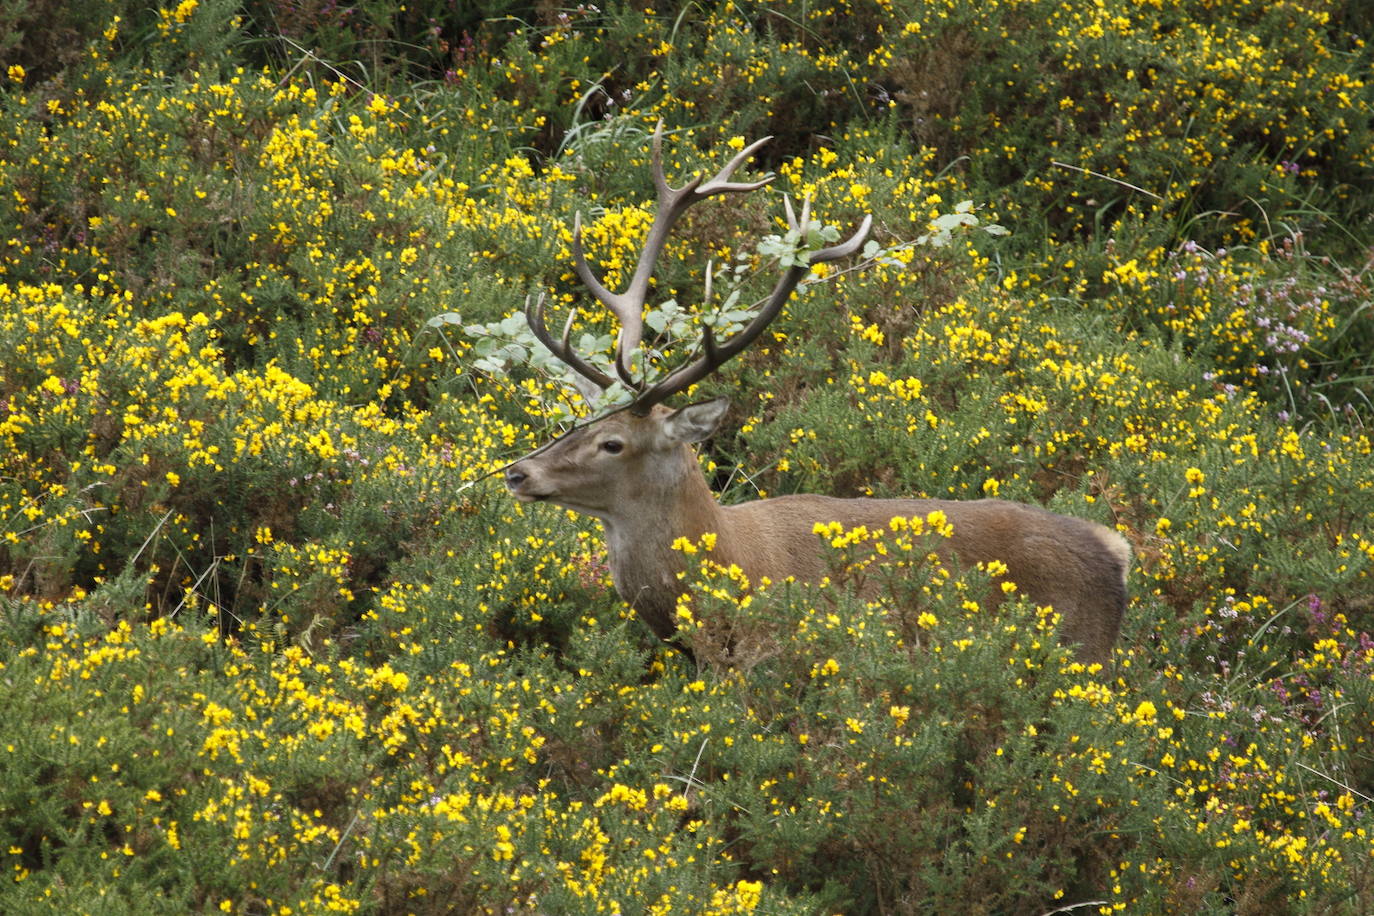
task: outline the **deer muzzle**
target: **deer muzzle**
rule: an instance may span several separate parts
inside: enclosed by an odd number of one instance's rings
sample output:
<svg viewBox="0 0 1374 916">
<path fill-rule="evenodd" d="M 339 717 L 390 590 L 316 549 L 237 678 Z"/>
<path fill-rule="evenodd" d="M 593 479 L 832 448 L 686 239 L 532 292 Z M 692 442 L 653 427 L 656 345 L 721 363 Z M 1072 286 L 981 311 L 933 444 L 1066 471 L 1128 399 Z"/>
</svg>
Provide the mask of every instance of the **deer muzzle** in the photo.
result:
<svg viewBox="0 0 1374 916">
<path fill-rule="evenodd" d="M 553 494 L 534 491 L 537 484 L 526 471 L 521 470 L 518 464 L 504 470 L 504 480 L 508 490 L 519 502 L 526 502 L 545 501 Z"/>
</svg>

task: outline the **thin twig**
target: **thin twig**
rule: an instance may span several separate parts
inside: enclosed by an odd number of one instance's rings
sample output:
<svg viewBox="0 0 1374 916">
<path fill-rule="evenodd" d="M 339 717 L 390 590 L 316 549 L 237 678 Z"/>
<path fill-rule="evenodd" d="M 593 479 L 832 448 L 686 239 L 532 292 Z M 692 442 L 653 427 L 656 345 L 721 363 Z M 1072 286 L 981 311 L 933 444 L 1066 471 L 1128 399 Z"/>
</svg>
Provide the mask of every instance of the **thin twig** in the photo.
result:
<svg viewBox="0 0 1374 916">
<path fill-rule="evenodd" d="M 361 817 L 361 810 L 357 810 L 354 814 L 352 819 L 324 863 L 320 868 L 321 871 L 328 872 L 332 866 L 335 859 Z"/>
<path fill-rule="evenodd" d="M 169 509 L 159 521 L 129 562 L 131 565 L 137 561 L 153 539 L 156 536 L 174 510 Z"/>
<path fill-rule="evenodd" d="M 200 595 L 200 586 L 211 574 L 217 570 L 222 558 L 216 555 L 210 564 L 185 593 L 179 603 L 168 616 L 175 618 L 188 601 L 192 595 Z M 210 600 L 207 596 L 202 596 Z"/>
<path fill-rule="evenodd" d="M 1042 916 L 1052 916 L 1055 914 L 1064 913 L 1087 907 L 1094 907 L 1107 905 L 1110 902 L 1106 900 L 1096 900 L 1067 905 L 1044 913 Z"/>
<path fill-rule="evenodd" d="M 1158 201 L 1163 201 L 1164 197 L 1130 183 L 1099 172 L 1054 160 L 1053 159 L 1051 165 L 1075 171 L 1108 181 L 1146 195 Z"/>
<path fill-rule="evenodd" d="M 1338 786 L 1347 792 L 1358 797 L 1366 802 L 1374 803 L 1374 799 L 1358 791 L 1323 772 L 1318 770 L 1299 761 L 1297 765 L 1305 770 Z"/>
<path fill-rule="evenodd" d="M 689 775 L 687 779 L 687 784 L 683 796 L 684 800 L 687 800 L 692 786 L 697 784 L 695 775 L 698 768 L 709 738 L 703 738 Z"/>
<path fill-rule="evenodd" d="M 312 51 L 284 35 L 277 35 L 284 41 L 310 60 L 321 65 L 332 72 L 339 78 L 353 85 L 356 89 L 366 92 L 367 88 L 364 84 L 353 78 L 329 62 L 321 58 Z"/>
</svg>

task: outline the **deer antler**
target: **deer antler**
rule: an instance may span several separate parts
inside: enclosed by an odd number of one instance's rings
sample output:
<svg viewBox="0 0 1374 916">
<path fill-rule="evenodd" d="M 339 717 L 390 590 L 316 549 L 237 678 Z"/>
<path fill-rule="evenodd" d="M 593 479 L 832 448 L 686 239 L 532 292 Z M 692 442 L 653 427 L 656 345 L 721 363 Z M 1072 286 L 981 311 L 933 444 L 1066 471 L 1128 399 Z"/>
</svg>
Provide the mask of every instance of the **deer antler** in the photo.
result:
<svg viewBox="0 0 1374 916">
<path fill-rule="evenodd" d="M 810 270 L 812 265 L 841 259 L 857 252 L 867 236 L 871 225 L 872 215 L 866 215 L 859 228 L 845 241 L 811 253 L 804 264 L 790 266 L 777 282 L 772 292 L 748 323 L 722 344 L 717 344 L 711 327 L 703 325 L 701 354 L 696 360 L 675 370 L 636 397 L 629 410 L 642 417 L 656 404 L 706 378 L 725 362 L 748 347 L 776 317 L 800 281 Z M 805 199 L 800 220 L 795 217 L 790 200 L 783 198 L 790 229 L 803 233 L 810 219 L 810 201 Z"/>
<path fill-rule="evenodd" d="M 701 356 L 646 389 L 644 381 L 634 379 L 629 364 L 643 337 L 643 313 L 654 266 L 666 244 L 673 227 L 690 206 L 715 195 L 750 192 L 771 183 L 773 175 L 751 182 L 733 182 L 729 179 L 740 166 L 772 137 L 765 137 L 744 147 L 708 181 L 697 175 L 680 188 L 671 188 L 664 174 L 662 160 L 663 122 L 658 123 L 652 139 L 653 175 L 658 201 L 655 217 L 627 288 L 621 293 L 612 293 L 595 277 L 584 255 L 580 212 L 575 219 L 572 249 L 576 274 L 593 295 L 615 315 L 620 324 L 615 353 L 615 371 L 623 383 L 639 393 L 628 407 L 633 414 L 644 416 L 656 404 L 706 377 L 723 363 L 746 348 L 776 316 L 811 265 L 845 257 L 857 251 L 869 231 L 872 216 L 867 216 L 855 234 L 844 242 L 812 253 L 803 264 L 790 266 L 754 318 L 723 344 L 717 344 L 710 327 L 703 328 Z M 569 344 L 572 315 L 557 342 L 546 328 L 543 295 L 535 301 L 526 300 L 526 318 L 534 334 L 553 354 L 580 375 L 603 390 L 615 381 L 576 355 Z M 789 225 L 795 232 L 803 232 L 809 221 L 809 199 L 804 205 L 800 222 L 796 219 L 789 201 L 784 198 Z M 707 298 L 711 279 L 708 267 Z"/>
</svg>

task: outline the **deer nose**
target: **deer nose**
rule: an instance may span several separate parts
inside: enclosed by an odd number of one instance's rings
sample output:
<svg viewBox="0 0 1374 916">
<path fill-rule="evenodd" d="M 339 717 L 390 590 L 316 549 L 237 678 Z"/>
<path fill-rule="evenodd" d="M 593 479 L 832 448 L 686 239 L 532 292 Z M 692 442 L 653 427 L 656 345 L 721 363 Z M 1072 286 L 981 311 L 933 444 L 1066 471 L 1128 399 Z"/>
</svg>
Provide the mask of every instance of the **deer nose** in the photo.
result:
<svg viewBox="0 0 1374 916">
<path fill-rule="evenodd" d="M 528 475 L 520 471 L 513 469 L 507 469 L 504 473 L 505 481 L 509 489 L 514 489 L 527 479 Z"/>
</svg>

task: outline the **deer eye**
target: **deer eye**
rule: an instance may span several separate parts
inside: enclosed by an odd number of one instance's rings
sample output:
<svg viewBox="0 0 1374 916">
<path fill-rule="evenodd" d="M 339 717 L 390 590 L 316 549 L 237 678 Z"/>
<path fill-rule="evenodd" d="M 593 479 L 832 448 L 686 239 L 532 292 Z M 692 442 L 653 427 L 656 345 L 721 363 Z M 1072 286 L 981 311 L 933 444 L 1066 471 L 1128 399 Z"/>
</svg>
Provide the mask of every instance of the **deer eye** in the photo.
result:
<svg viewBox="0 0 1374 916">
<path fill-rule="evenodd" d="M 621 441 L 614 439 L 609 439 L 601 443 L 600 448 L 605 452 L 612 455 L 620 454 L 623 451 L 624 445 Z"/>
</svg>

